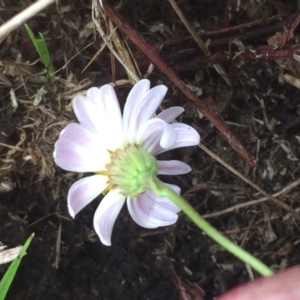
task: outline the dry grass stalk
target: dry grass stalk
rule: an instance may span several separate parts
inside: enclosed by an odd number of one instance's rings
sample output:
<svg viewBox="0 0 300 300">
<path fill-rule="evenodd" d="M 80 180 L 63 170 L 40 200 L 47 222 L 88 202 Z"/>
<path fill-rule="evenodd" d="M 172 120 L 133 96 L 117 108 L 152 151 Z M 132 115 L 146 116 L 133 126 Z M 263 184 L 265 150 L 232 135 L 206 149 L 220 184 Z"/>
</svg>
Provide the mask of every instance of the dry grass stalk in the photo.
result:
<svg viewBox="0 0 300 300">
<path fill-rule="evenodd" d="M 0 41 L 4 41 L 2 40 L 12 31 L 18 27 L 23 24 L 30 18 L 34 16 L 51 4 L 55 2 L 55 0 L 39 0 L 31 5 L 4 24 L 0 27 Z"/>
</svg>

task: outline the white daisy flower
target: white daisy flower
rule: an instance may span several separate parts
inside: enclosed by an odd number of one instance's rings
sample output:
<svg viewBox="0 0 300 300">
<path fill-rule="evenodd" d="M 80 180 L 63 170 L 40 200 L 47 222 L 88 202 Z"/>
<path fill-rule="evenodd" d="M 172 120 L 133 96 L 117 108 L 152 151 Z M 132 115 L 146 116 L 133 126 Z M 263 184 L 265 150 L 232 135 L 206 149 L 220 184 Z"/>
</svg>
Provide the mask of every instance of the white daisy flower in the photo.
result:
<svg viewBox="0 0 300 300">
<path fill-rule="evenodd" d="M 191 169 L 187 164 L 176 160 L 168 161 L 156 160 L 155 156 L 166 151 L 177 148 L 197 145 L 200 140 L 199 134 L 191 127 L 185 124 L 179 123 L 169 124 L 185 110 L 181 107 L 171 107 L 152 118 L 167 92 L 167 87 L 162 84 L 150 89 L 150 82 L 143 78 L 130 90 L 122 115 L 116 93 L 111 85 L 105 85 L 100 88 L 93 87 L 88 90 L 85 96 L 77 96 L 73 101 L 73 108 L 79 122 L 68 124 L 61 133 L 57 142 L 53 153 L 56 164 L 67 171 L 76 172 L 92 172 L 96 174 L 79 180 L 72 185 L 68 193 L 68 205 L 69 213 L 73 217 L 101 193 L 105 194 L 94 215 L 94 228 L 102 243 L 106 245 L 111 245 L 111 237 L 114 224 L 119 213 L 125 202 L 132 218 L 139 225 L 146 228 L 154 228 L 174 224 L 177 220 L 180 209 L 169 199 L 156 196 L 149 187 L 148 182 L 149 178 L 160 174 L 165 175 L 176 175 L 188 173 Z M 176 192 L 180 194 L 180 188 L 174 185 L 166 184 Z"/>
</svg>

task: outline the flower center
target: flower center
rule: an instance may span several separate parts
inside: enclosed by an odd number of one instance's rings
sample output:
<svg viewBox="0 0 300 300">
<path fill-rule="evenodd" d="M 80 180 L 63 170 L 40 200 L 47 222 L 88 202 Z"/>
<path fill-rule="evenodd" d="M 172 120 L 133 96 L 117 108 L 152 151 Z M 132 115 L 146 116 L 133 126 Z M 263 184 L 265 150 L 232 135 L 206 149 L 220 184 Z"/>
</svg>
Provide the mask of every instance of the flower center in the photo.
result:
<svg viewBox="0 0 300 300">
<path fill-rule="evenodd" d="M 122 194 L 130 197 L 134 197 L 144 192 L 148 187 L 148 179 L 153 176 L 157 176 L 157 163 L 155 158 L 150 154 L 142 147 L 138 145 L 134 144 L 129 144 L 122 148 L 115 151 L 111 153 L 111 162 L 106 166 L 106 170 L 109 178 L 109 187 L 119 189 Z"/>
</svg>

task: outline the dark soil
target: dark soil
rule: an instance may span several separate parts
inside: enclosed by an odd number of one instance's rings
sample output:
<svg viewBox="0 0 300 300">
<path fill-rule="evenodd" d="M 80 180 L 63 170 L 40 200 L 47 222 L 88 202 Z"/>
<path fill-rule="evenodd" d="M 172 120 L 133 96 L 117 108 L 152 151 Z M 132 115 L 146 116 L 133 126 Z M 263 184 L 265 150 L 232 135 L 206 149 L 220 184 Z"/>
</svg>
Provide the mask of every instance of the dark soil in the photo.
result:
<svg viewBox="0 0 300 300">
<path fill-rule="evenodd" d="M 34 231 L 35 237 L 22 263 L 7 297 L 8 300 L 55 299 L 59 300 L 102 299 L 114 300 L 121 299 L 157 300 L 180 299 L 178 284 L 189 293 L 196 292 L 198 296 L 183 299 L 200 299 L 201 289 L 206 293 L 205 299 L 212 299 L 230 288 L 257 276 L 241 262 L 205 236 L 183 214 L 174 226 L 152 230 L 137 227 L 124 208 L 114 227 L 111 247 L 102 246 L 94 231 L 92 221 L 94 212 L 101 198 L 97 199 L 73 219 L 69 216 L 66 205 L 66 197 L 69 186 L 78 178 L 78 174 L 67 173 L 55 166 L 52 157 L 53 146 L 61 129 L 74 118 L 70 103 L 74 96 L 90 87 L 128 78 L 124 69 L 112 56 L 106 47 L 84 71 L 84 69 L 103 44 L 103 40 L 93 26 L 91 1 L 74 1 L 62 0 L 30 20 L 28 24 L 35 33 L 43 32 L 59 79 L 53 80 L 47 75 L 23 27 L 12 32 L 1 44 L 0 57 L 0 241 L 10 248 L 23 244 L 28 236 Z M 272 195 L 299 179 L 300 137 L 300 89 L 284 81 L 284 74 L 289 74 L 299 80 L 299 61 L 282 54 L 281 49 L 297 54 L 299 35 L 298 28 L 284 43 L 282 36 L 290 30 L 298 12 L 295 1 L 243 1 L 240 8 L 235 1 L 199 1 L 189 0 L 177 1 L 186 16 L 203 40 L 212 43 L 210 50 L 221 62 L 233 86 L 228 86 L 199 48 L 167 1 L 109 1 L 110 5 L 152 45 L 185 83 L 195 88 L 207 102 L 222 118 L 259 162 L 253 169 L 224 141 L 216 129 L 171 85 L 169 80 L 155 69 L 149 77 L 153 85 L 163 83 L 170 88 L 162 107 L 182 105 L 187 109 L 181 121 L 191 124 L 200 132 L 203 144 L 244 175 Z M 166 159 L 180 159 L 189 163 L 193 169 L 191 174 L 164 179 L 180 186 L 184 197 L 217 228 L 231 239 L 277 271 L 300 263 L 300 240 L 299 221 L 270 200 L 235 209 L 227 213 L 222 210 L 264 197 L 196 146 L 194 149 L 182 149 L 165 154 Z M 261 46 L 268 46 L 268 39 L 277 34 L 279 38 L 278 57 L 270 59 L 266 53 L 260 57 L 250 56 L 243 59 L 232 59 L 236 53 L 256 49 Z M 30 2 L 4 0 L 5 7 L 0 10 L 0 17 L 4 22 L 27 6 Z M 288 190 L 277 198 L 299 212 L 299 184 Z M 143 78 L 150 63 L 132 44 L 128 42 Z M 122 105 L 131 85 L 127 82 L 118 84 L 117 91 Z M 36 94 L 43 87 L 47 92 L 37 106 L 33 104 Z M 104 32 L 108 30 L 107 20 L 101 19 Z M 5 271 L 8 265 L 0 265 L 0 277 Z M 233 27 L 255 21 L 255 24 L 238 28 Z M 12 92 L 15 96 L 17 107 L 13 107 Z M 213 217 L 209 213 L 220 213 Z"/>
</svg>

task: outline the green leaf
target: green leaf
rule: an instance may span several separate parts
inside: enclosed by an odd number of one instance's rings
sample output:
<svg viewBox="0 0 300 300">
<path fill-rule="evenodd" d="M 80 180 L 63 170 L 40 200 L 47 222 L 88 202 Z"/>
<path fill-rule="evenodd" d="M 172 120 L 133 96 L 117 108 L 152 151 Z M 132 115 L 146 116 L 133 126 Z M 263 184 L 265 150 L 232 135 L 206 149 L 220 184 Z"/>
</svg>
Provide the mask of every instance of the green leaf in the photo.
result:
<svg viewBox="0 0 300 300">
<path fill-rule="evenodd" d="M 7 270 L 4 275 L 0 283 L 0 300 L 4 300 L 11 284 L 15 276 L 21 261 L 26 252 L 26 251 L 30 244 L 35 234 L 31 234 L 31 235 L 27 240 L 24 245 L 21 249 L 19 254 L 16 259 L 12 262 Z"/>
<path fill-rule="evenodd" d="M 53 76 L 53 75 L 55 71 L 53 64 L 52 65 L 51 60 L 47 45 L 44 37 L 42 33 L 40 32 L 39 31 L 39 36 L 37 39 L 34 34 L 30 28 L 26 23 L 25 25 L 24 25 L 29 36 L 41 60 L 51 76 Z"/>
</svg>

